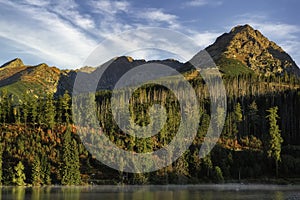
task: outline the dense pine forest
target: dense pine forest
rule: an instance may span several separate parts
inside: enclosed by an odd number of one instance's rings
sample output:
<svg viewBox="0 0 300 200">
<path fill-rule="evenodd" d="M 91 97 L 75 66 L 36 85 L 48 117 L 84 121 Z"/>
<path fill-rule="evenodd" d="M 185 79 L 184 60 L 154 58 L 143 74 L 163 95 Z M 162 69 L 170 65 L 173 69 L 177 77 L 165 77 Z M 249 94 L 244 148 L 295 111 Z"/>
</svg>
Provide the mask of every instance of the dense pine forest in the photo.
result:
<svg viewBox="0 0 300 200">
<path fill-rule="evenodd" d="M 199 150 L 206 134 L 210 120 L 217 124 L 219 119 L 210 119 L 210 105 L 211 101 L 204 81 L 194 72 L 185 75 L 195 90 L 200 104 L 200 112 L 199 127 L 197 135 L 189 149 L 177 160 L 172 165 L 151 173 L 135 174 L 119 172 L 108 167 L 95 159 L 94 155 L 87 151 L 76 131 L 78 127 L 74 126 L 72 112 L 72 99 L 69 90 L 62 95 L 44 94 L 35 95 L 29 90 L 25 91 L 21 97 L 16 97 L 3 88 L 0 94 L 0 131 L 1 135 L 0 158 L 0 180 L 3 185 L 32 185 L 37 186 L 55 184 L 70 185 L 95 184 L 171 184 L 194 183 L 249 182 L 253 181 L 268 182 L 275 180 L 280 183 L 299 183 L 300 173 L 300 115 L 298 111 L 300 103 L 300 81 L 297 77 L 286 73 L 282 75 L 264 76 L 251 73 L 223 74 L 223 79 L 226 88 L 228 108 L 224 127 L 217 144 L 209 155 L 203 158 L 199 159 Z M 143 139 L 138 139 L 128 135 L 119 129 L 112 117 L 110 100 L 111 90 L 101 90 L 94 94 L 83 94 L 89 99 L 96 102 L 99 125 L 102 133 L 95 133 L 86 126 L 86 138 L 94 144 L 97 139 L 97 134 L 104 134 L 122 149 L 139 153 L 151 152 L 160 148 L 169 143 L 177 132 L 180 119 L 180 115 L 178 102 L 171 90 L 159 85 L 147 85 L 136 90 L 130 101 L 130 113 L 135 123 L 139 125 L 145 125 L 149 124 L 148 109 L 153 103 L 158 103 L 166 107 L 167 119 L 166 123 L 157 135 Z M 177 83 L 179 91 L 182 84 Z M 186 114 L 193 112 L 187 109 Z"/>
<path fill-rule="evenodd" d="M 78 70 L 63 70 L 43 64 L 32 66 L 24 65 L 21 59 L 15 59 L 0 66 L 0 181 L 1 185 L 36 186 L 48 185 L 117 184 L 186 184 L 231 182 L 288 183 L 300 183 L 300 115 L 299 111 L 300 101 L 300 70 L 294 61 L 284 50 L 248 25 L 234 27 L 230 32 L 219 36 L 214 43 L 205 49 L 214 61 L 221 73 L 226 92 L 227 110 L 216 100 L 220 90 L 218 81 L 212 73 L 208 78 L 214 93 L 210 94 L 207 80 L 189 62 L 181 63 L 172 59 L 157 61 L 134 60 L 133 58 L 123 56 L 114 58 L 98 84 L 97 93 L 91 93 L 89 89 L 103 68 L 86 67 Z M 188 149 L 173 163 L 156 171 L 145 173 L 129 173 L 121 171 L 125 161 L 120 163 L 119 170 L 115 170 L 102 163 L 97 157 L 103 153 L 104 146 L 109 149 L 101 140 L 103 135 L 119 148 L 136 154 L 156 151 L 170 144 L 179 131 L 182 118 L 181 114 L 188 116 L 191 123 L 199 123 L 198 130 L 191 131 L 191 135 L 196 135 Z M 123 102 L 128 95 L 125 87 L 113 92 L 114 85 L 125 73 L 138 66 L 148 63 L 166 65 L 181 73 L 185 79 L 181 80 L 172 75 L 162 78 L 173 85 L 173 90 L 181 92 L 185 90 L 183 82 L 189 82 L 195 92 L 199 107 L 197 111 L 187 106 L 181 109 L 180 101 L 172 90 L 160 84 L 146 84 L 134 90 L 129 100 L 129 105 L 124 104 L 113 105 L 111 99 L 114 94 Z M 144 138 L 136 137 L 120 128 L 112 114 L 112 110 L 117 110 L 125 106 L 135 126 L 148 126 L 151 122 L 150 111 L 153 104 L 160 104 L 165 110 L 165 116 L 159 114 L 157 119 L 165 118 L 165 122 L 157 134 Z M 206 157 L 199 157 L 199 152 L 208 132 L 210 121 L 221 133 L 216 145 Z M 80 86 L 87 89 L 85 93 L 73 94 L 73 86 L 79 73 L 88 81 Z M 106 156 L 111 160 L 117 160 L 116 155 L 113 151 L 105 151 Z M 147 163 L 139 163 L 143 168 L 152 167 Z M 85 111 L 84 117 L 73 111 Z M 123 118 L 122 112 L 117 113 L 119 119 Z M 218 105 L 215 110 L 211 110 L 213 104 Z M 222 128 L 224 116 L 226 122 Z M 184 142 L 190 138 L 183 138 Z M 199 117 L 194 113 L 200 113 Z"/>
</svg>

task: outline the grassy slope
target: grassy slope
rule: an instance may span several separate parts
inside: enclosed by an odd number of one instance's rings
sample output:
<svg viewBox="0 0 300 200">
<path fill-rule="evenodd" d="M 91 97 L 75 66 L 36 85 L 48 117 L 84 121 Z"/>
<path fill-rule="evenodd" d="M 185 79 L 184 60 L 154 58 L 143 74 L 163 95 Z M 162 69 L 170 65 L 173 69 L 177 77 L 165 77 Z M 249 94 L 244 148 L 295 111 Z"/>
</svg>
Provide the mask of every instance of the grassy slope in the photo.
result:
<svg viewBox="0 0 300 200">
<path fill-rule="evenodd" d="M 0 90 L 6 89 L 8 92 L 9 93 L 14 95 L 15 96 L 22 97 L 26 91 L 30 89 L 34 89 L 35 93 L 39 93 L 44 90 L 43 89 L 41 86 L 41 85 L 33 83 L 34 82 L 25 82 L 19 81 L 15 83 L 2 87 Z"/>
<path fill-rule="evenodd" d="M 254 74 L 254 71 L 249 68 L 241 62 L 237 60 L 229 58 L 222 57 L 217 61 L 217 65 L 220 67 L 220 71 L 226 75 L 229 76 L 235 76 L 244 74 L 245 75 L 250 74 Z"/>
</svg>

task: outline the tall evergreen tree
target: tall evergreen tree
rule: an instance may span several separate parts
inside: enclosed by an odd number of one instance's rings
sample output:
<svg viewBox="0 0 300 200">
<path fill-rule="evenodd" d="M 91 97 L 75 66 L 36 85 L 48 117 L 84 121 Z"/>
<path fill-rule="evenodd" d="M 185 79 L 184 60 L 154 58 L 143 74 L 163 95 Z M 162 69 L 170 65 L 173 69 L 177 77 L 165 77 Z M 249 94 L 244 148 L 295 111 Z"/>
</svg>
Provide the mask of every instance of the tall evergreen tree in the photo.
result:
<svg viewBox="0 0 300 200">
<path fill-rule="evenodd" d="M 33 96 L 32 96 L 30 100 L 30 115 L 31 121 L 33 124 L 37 123 L 38 109 L 38 104 L 37 97 Z"/>
<path fill-rule="evenodd" d="M 240 139 L 240 135 L 239 133 L 240 129 L 239 131 L 239 126 L 243 119 L 242 111 L 240 103 L 237 103 L 234 109 L 235 119 L 235 121 L 237 128 L 238 139 Z"/>
<path fill-rule="evenodd" d="M 9 112 L 10 107 L 9 109 L 8 97 L 7 90 L 2 90 L 1 97 L 1 119 L 3 123 L 6 123 L 7 121 L 7 114 L 8 116 Z"/>
<path fill-rule="evenodd" d="M 61 100 L 62 111 L 63 115 L 62 114 L 63 120 L 61 121 L 68 123 L 66 124 L 70 123 L 70 116 L 71 111 L 70 106 L 71 102 L 71 98 L 67 91 L 66 91 L 60 100 Z"/>
<path fill-rule="evenodd" d="M 276 107 L 273 107 L 266 111 L 270 113 L 267 116 L 267 117 L 269 121 L 269 130 L 270 138 L 269 145 L 267 153 L 268 157 L 273 159 L 275 160 L 276 168 L 276 176 L 278 176 L 278 162 L 281 161 L 281 144 L 283 141 L 282 137 L 281 136 L 281 132 L 277 123 L 277 120 L 279 117 L 277 113 L 278 109 L 277 105 Z"/>
<path fill-rule="evenodd" d="M 52 129 L 54 127 L 55 123 L 55 108 L 53 98 L 51 94 L 48 94 L 46 99 L 45 110 L 45 115 L 44 113 L 45 118 L 45 122 L 48 127 Z"/>
<path fill-rule="evenodd" d="M 68 125 L 66 132 L 64 133 L 63 140 L 63 159 L 62 157 L 63 162 L 63 166 L 62 179 L 61 183 L 64 185 L 77 185 L 81 183 L 80 174 L 80 169 L 79 156 L 78 147 L 76 141 L 72 139 L 70 127 Z"/>
<path fill-rule="evenodd" d="M 27 92 L 25 93 L 24 93 L 22 102 L 21 106 L 22 108 L 22 120 L 25 124 L 26 126 L 27 122 L 27 121 L 29 113 L 29 96 Z"/>
<path fill-rule="evenodd" d="M 13 178 L 12 182 L 16 184 L 18 186 L 24 186 L 27 184 L 25 183 L 26 177 L 24 171 L 24 166 L 20 160 L 18 164 L 17 165 L 17 166 L 14 167 L 15 173 L 13 177 Z"/>
<path fill-rule="evenodd" d="M 63 167 L 62 178 L 61 183 L 64 185 L 72 185 L 72 153 L 71 140 L 72 142 L 71 132 L 69 126 L 68 126 L 66 131 L 63 136 L 63 150 L 62 154 L 63 158 L 62 159 L 63 163 Z"/>
<path fill-rule="evenodd" d="M 45 156 L 47 155 L 42 154 L 41 161 L 41 175 L 42 183 L 46 185 L 50 185 L 51 183 L 51 167 L 50 162 L 49 162 L 47 157 Z"/>
<path fill-rule="evenodd" d="M 81 184 L 81 178 L 80 169 L 80 165 L 79 152 L 78 145 L 75 139 L 73 139 L 72 144 L 73 148 L 72 155 L 73 160 L 72 161 L 73 182 L 74 185 L 78 185 Z"/>
<path fill-rule="evenodd" d="M 32 168 L 32 173 L 31 171 L 32 177 L 32 184 L 35 186 L 39 186 L 43 183 L 42 182 L 41 174 L 42 176 L 41 163 L 38 155 L 35 155 Z"/>
</svg>

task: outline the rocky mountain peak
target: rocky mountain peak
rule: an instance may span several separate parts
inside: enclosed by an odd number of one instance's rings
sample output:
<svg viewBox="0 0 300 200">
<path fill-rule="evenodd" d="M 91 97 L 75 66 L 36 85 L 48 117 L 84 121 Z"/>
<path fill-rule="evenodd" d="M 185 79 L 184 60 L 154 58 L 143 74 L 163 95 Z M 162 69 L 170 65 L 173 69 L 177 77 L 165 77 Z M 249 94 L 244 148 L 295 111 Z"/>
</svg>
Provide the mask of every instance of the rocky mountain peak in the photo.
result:
<svg viewBox="0 0 300 200">
<path fill-rule="evenodd" d="M 292 59 L 283 49 L 273 42 L 268 39 L 260 32 L 251 27 L 250 25 L 246 24 L 247 25 L 237 26 L 231 29 L 230 33 L 225 33 L 218 38 L 215 43 L 206 48 L 206 49 L 216 62 L 221 58 L 224 57 L 237 60 L 241 62 L 245 65 L 253 70 L 257 73 L 260 73 L 269 76 L 273 74 L 278 75 L 282 74 L 285 72 L 299 76 L 300 76 L 300 70 Z"/>
<path fill-rule="evenodd" d="M 231 33 L 236 34 L 242 32 L 246 32 L 250 33 L 251 32 L 255 32 L 254 28 L 249 25 L 250 24 L 247 24 L 243 25 L 238 25 L 232 28 L 230 32 Z"/>
<path fill-rule="evenodd" d="M 16 58 L 2 65 L 0 68 L 8 67 L 12 68 L 19 67 L 23 67 L 24 65 L 23 61 L 19 58 Z"/>
</svg>

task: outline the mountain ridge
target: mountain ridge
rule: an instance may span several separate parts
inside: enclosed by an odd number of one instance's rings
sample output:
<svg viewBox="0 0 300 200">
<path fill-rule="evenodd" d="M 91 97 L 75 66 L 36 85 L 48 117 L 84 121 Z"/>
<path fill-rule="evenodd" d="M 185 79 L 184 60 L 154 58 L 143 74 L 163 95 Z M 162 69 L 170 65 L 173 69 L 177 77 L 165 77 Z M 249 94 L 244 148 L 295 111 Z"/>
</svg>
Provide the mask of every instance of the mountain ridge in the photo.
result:
<svg viewBox="0 0 300 200">
<path fill-rule="evenodd" d="M 255 73 L 262 76 L 283 76 L 285 72 L 290 75 L 294 75 L 300 78 L 300 70 L 291 57 L 279 46 L 267 38 L 259 31 L 247 24 L 237 26 L 231 29 L 230 32 L 223 34 L 217 38 L 215 42 L 207 47 L 206 50 L 220 67 L 220 71 L 224 74 L 234 76 L 244 73 Z M 0 88 L 6 87 L 16 94 L 20 94 L 24 90 L 30 89 L 48 92 L 52 93 L 61 94 L 66 90 L 72 93 L 72 86 L 78 73 L 82 73 L 94 77 L 88 79 L 94 79 L 101 70 L 101 67 L 96 68 L 88 66 L 74 70 L 62 70 L 55 67 L 51 67 L 44 63 L 33 66 L 24 65 L 23 61 L 18 57 L 0 66 Z M 158 63 L 167 65 L 181 72 L 191 71 L 192 67 L 189 63 L 182 63 L 174 59 L 156 60 L 151 60 L 147 61 L 143 59 L 136 60 L 128 56 L 120 56 L 112 59 L 111 68 L 104 72 L 99 89 L 111 89 L 121 76 L 136 66 L 148 63 Z"/>
</svg>

